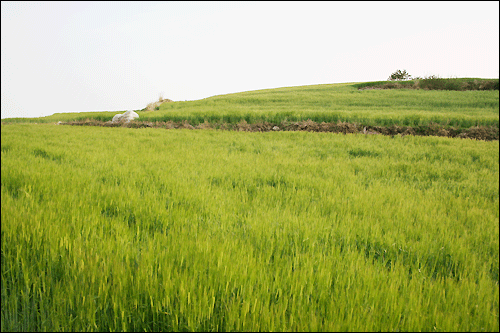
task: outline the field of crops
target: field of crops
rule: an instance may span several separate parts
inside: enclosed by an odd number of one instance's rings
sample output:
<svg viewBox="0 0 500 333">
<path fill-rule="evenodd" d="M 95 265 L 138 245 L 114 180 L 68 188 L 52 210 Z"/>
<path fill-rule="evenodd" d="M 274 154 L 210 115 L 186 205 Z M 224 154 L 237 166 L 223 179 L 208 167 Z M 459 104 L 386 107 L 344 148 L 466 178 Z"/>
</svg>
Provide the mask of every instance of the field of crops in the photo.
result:
<svg viewBox="0 0 500 333">
<path fill-rule="evenodd" d="M 215 130 L 198 131 L 145 128 L 55 126 L 51 124 L 1 124 L 1 331 L 408 331 L 499 331 L 499 142 L 432 137 L 292 132 L 249 133 Z M 431 120 L 456 122 L 460 127 L 476 121 L 498 126 L 498 92 L 471 92 L 470 99 L 457 98 L 470 92 L 402 91 L 356 91 L 341 85 L 336 88 L 348 90 L 352 107 L 340 116 L 377 122 L 403 117 L 406 109 L 417 122 Z M 160 111 L 140 114 L 144 117 L 180 115 L 201 119 L 209 114 L 254 111 L 268 117 L 335 117 L 335 103 L 314 95 L 314 89 L 328 89 L 326 85 L 247 93 L 240 110 L 232 108 L 241 102 L 230 95 L 198 101 L 163 104 Z M 290 89 L 297 89 L 293 103 L 279 96 Z M 367 96 L 371 96 L 372 113 L 364 111 Z M 202 114 L 196 103 L 214 107 Z M 274 110 L 259 107 L 263 102 L 277 106 Z M 408 105 L 394 106 L 388 96 Z"/>
<path fill-rule="evenodd" d="M 244 119 L 247 123 L 267 122 L 278 123 L 285 121 L 304 121 L 310 119 L 316 122 L 344 122 L 359 123 L 365 126 L 426 126 L 431 123 L 462 128 L 468 128 L 472 126 L 490 126 L 499 127 L 499 90 L 478 91 L 414 90 L 410 89 L 380 90 L 358 90 L 361 84 L 346 83 L 342 84 L 328 84 L 270 89 L 215 96 L 195 101 L 175 102 L 165 103 L 160 106 L 158 111 L 139 111 L 140 120 L 149 121 L 187 121 L 193 126 L 206 121 L 210 123 L 237 123 Z M 40 118 L 24 118 L 2 119 L 2 122 L 34 122 L 39 123 L 90 119 L 109 121 L 118 112 L 84 112 L 82 113 L 60 113 Z"/>
</svg>

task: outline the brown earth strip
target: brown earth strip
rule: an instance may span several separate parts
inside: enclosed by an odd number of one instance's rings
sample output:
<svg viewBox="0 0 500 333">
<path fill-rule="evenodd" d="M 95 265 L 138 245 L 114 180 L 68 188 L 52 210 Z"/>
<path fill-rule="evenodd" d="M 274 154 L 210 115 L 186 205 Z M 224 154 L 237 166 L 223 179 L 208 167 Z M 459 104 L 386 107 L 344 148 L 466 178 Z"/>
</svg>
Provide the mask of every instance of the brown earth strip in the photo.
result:
<svg viewBox="0 0 500 333">
<path fill-rule="evenodd" d="M 216 129 L 240 131 L 255 132 L 282 131 L 294 131 L 327 132 L 348 134 L 349 133 L 359 133 L 367 135 L 388 135 L 393 136 L 397 135 L 404 136 L 408 135 L 429 136 L 433 136 L 465 138 L 490 141 L 495 140 L 499 140 L 499 128 L 492 126 L 474 126 L 467 129 L 461 129 L 453 127 L 446 127 L 438 124 L 432 123 L 428 125 L 415 127 L 394 125 L 388 126 L 366 126 L 361 124 L 344 122 L 324 122 L 318 123 L 311 120 L 291 122 L 285 121 L 279 124 L 265 122 L 248 124 L 244 119 L 237 124 L 225 123 L 210 123 L 206 121 L 203 123 L 193 126 L 186 120 L 179 122 L 170 121 L 164 122 L 132 121 L 128 123 L 114 123 L 88 119 L 87 120 L 64 122 L 60 122 L 57 124 L 66 125 L 89 126 L 114 127 L 142 128 L 189 129 Z"/>
</svg>

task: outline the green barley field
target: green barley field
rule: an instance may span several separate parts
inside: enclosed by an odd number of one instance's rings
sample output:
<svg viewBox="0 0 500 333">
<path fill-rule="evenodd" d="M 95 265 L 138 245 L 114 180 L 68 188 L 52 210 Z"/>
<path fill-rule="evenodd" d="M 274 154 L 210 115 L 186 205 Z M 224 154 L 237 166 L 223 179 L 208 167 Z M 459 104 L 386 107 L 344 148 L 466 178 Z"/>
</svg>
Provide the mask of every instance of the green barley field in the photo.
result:
<svg viewBox="0 0 500 333">
<path fill-rule="evenodd" d="M 237 123 L 243 119 L 248 123 L 266 122 L 280 123 L 284 121 L 297 121 L 310 119 L 316 122 L 341 122 L 361 123 L 365 126 L 425 126 L 431 123 L 462 128 L 474 126 L 492 126 L 499 127 L 499 90 L 477 91 L 418 90 L 404 89 L 370 90 L 358 90 L 364 84 L 342 83 L 268 89 L 216 96 L 194 101 L 182 101 L 163 103 L 157 111 L 138 111 L 141 121 L 188 121 L 193 125 L 205 122 L 214 123 Z M 2 122 L 21 122 L 54 123 L 61 121 L 72 121 L 90 119 L 110 121 L 117 112 L 82 112 L 78 113 L 57 113 L 50 116 L 38 118 L 20 118 L 2 119 Z"/>
<path fill-rule="evenodd" d="M 1 125 L 1 331 L 499 331 L 499 142 L 452 138 L 299 132 L 239 132 L 235 131 L 78 126 L 59 126 L 44 122 Z M 465 126 L 476 121 L 498 126 L 498 91 L 482 95 L 460 92 L 448 101 L 470 106 L 459 109 L 435 106 L 409 107 L 417 122 L 440 119 Z M 254 120 L 264 115 L 284 117 L 338 114 L 346 120 L 362 117 L 378 123 L 406 119 L 404 106 L 362 106 L 359 98 L 353 105 L 331 110 L 332 106 L 302 111 L 300 105 L 289 111 L 255 109 Z M 197 101 L 163 104 L 155 116 L 183 113 L 180 109 L 169 111 L 170 105 L 191 105 L 185 114 L 201 120 L 216 114 L 216 109 L 196 108 L 224 98 L 249 106 L 256 91 Z M 326 88 L 314 86 L 266 92 L 267 99 L 274 94 L 290 105 L 300 91 Z M 414 104 L 425 91 L 400 91 L 414 94 Z M 361 91 L 369 96 L 382 91 Z"/>
</svg>

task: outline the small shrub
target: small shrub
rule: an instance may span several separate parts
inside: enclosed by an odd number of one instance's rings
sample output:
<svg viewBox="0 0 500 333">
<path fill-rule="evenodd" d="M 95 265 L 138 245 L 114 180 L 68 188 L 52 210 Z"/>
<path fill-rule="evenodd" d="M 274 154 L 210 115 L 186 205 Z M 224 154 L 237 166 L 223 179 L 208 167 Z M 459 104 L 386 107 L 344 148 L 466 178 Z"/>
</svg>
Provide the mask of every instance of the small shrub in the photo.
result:
<svg viewBox="0 0 500 333">
<path fill-rule="evenodd" d="M 391 74 L 391 76 L 387 79 L 390 81 L 400 81 L 407 80 L 411 79 L 411 75 L 405 70 L 401 71 L 402 70 L 398 70 Z"/>
</svg>

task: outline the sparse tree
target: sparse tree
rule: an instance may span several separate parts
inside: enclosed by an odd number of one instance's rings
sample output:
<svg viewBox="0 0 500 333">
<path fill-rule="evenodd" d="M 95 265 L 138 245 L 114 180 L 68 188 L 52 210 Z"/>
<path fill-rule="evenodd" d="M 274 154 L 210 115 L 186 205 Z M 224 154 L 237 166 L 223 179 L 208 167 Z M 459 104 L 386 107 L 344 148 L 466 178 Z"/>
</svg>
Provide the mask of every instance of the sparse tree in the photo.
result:
<svg viewBox="0 0 500 333">
<path fill-rule="evenodd" d="M 404 70 L 403 71 L 399 70 L 395 71 L 397 72 L 392 73 L 390 77 L 387 79 L 390 81 L 400 81 L 407 80 L 411 79 L 411 75 Z"/>
</svg>

